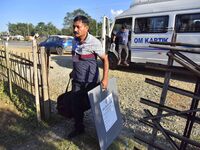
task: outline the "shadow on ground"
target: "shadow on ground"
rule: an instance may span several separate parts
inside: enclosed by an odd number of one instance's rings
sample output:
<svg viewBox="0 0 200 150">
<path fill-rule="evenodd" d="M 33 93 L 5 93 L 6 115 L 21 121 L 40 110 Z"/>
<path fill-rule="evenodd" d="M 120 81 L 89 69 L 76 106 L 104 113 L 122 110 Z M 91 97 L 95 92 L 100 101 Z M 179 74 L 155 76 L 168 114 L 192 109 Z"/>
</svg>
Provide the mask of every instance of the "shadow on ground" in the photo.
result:
<svg viewBox="0 0 200 150">
<path fill-rule="evenodd" d="M 51 61 L 55 61 L 58 65 L 62 67 L 71 68 L 72 70 L 72 61 L 71 57 L 73 56 L 69 55 L 65 55 L 61 56 L 57 55 L 51 55 Z"/>
<path fill-rule="evenodd" d="M 39 137 L 41 129 L 42 130 L 44 129 L 40 127 L 38 127 L 36 120 L 34 120 L 26 119 L 20 116 L 6 108 L 7 109 L 0 109 L 0 114 L 1 122 L 0 127 L 1 125 L 0 132 L 0 148 L 5 149 L 14 149 L 12 150 L 19 149 L 23 150 L 28 149 L 34 149 L 37 147 L 48 149 L 56 149 L 56 147 L 52 144 L 45 141 L 41 138 Z"/>
</svg>

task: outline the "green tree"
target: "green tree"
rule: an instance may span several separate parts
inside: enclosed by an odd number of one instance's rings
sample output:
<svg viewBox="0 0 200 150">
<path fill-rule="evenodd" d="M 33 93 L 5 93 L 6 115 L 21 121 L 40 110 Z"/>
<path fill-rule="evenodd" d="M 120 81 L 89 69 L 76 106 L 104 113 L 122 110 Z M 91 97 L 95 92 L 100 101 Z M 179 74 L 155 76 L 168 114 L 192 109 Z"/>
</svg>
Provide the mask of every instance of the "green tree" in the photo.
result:
<svg viewBox="0 0 200 150">
<path fill-rule="evenodd" d="M 97 33 L 98 33 L 96 29 L 98 26 L 98 25 L 97 21 L 90 16 L 83 10 L 79 8 L 80 9 L 77 9 L 72 12 L 67 12 L 65 18 L 64 16 L 64 21 L 63 26 L 64 24 L 64 29 L 62 29 L 62 34 L 73 35 L 73 20 L 77 15 L 81 15 L 85 16 L 89 19 L 90 23 L 90 28 L 89 30 L 91 34 L 95 36 L 96 34 Z"/>
<path fill-rule="evenodd" d="M 0 36 L 3 35 L 9 35 L 9 33 L 5 31 L 1 32 L 0 31 Z"/>
<path fill-rule="evenodd" d="M 34 27 L 33 24 L 29 23 L 30 24 L 26 23 L 16 23 L 18 24 L 9 23 L 8 26 L 9 33 L 12 35 L 20 35 L 25 36 L 30 35 L 30 33 L 34 31 Z"/>
<path fill-rule="evenodd" d="M 35 33 L 38 33 L 40 35 L 47 35 L 46 28 L 46 26 L 44 22 L 39 22 L 35 27 Z"/>
<path fill-rule="evenodd" d="M 61 31 L 58 29 L 50 22 L 46 24 L 43 22 L 39 22 L 34 28 L 33 24 L 29 23 L 16 23 L 18 24 L 9 23 L 8 26 L 9 33 L 12 35 L 21 35 L 25 36 L 30 35 L 34 35 L 35 33 L 39 33 L 39 35 L 46 35 L 57 34 L 61 34 Z"/>
<path fill-rule="evenodd" d="M 35 29 L 35 33 L 36 32 L 40 35 L 46 35 L 44 36 L 56 34 L 61 34 L 61 31 L 60 30 L 55 27 L 57 26 L 55 26 L 50 22 L 47 24 L 44 23 L 44 22 L 40 22 L 36 25 Z"/>
<path fill-rule="evenodd" d="M 60 30 L 55 27 L 57 26 L 55 26 L 50 22 L 46 25 L 47 29 L 47 33 L 51 35 L 56 34 L 60 34 Z"/>
<path fill-rule="evenodd" d="M 101 37 L 102 33 L 102 22 L 99 22 L 97 26 L 97 35 Z"/>
<path fill-rule="evenodd" d="M 35 28 L 33 24 L 32 23 L 28 23 L 27 26 L 27 34 L 28 36 L 32 35 L 35 31 Z"/>
<path fill-rule="evenodd" d="M 68 33 L 72 32 L 71 31 L 71 29 L 67 28 L 69 29 L 62 28 L 64 29 L 61 29 L 61 34 L 64 35 L 73 35 Z"/>
</svg>

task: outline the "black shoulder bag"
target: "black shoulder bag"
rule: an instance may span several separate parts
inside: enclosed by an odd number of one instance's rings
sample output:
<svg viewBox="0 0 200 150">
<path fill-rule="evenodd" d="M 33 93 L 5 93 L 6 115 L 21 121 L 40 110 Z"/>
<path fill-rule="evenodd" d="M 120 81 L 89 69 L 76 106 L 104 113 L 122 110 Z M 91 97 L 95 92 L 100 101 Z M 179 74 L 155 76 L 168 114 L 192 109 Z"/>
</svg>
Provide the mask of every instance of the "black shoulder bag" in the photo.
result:
<svg viewBox="0 0 200 150">
<path fill-rule="evenodd" d="M 67 118 L 72 118 L 71 102 L 72 96 L 72 92 L 70 91 L 68 91 L 69 86 L 71 79 L 69 79 L 66 89 L 65 93 L 62 94 L 58 96 L 57 101 L 57 108 L 56 106 L 58 113 L 59 114 Z"/>
</svg>

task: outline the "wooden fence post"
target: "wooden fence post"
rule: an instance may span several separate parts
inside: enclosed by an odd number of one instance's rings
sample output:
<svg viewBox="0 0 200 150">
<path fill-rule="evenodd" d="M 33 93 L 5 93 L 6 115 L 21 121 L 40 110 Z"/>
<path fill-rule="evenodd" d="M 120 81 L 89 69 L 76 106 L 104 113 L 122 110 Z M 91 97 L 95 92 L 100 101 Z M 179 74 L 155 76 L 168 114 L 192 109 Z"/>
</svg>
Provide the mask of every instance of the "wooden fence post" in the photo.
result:
<svg viewBox="0 0 200 150">
<path fill-rule="evenodd" d="M 34 81 L 35 95 L 36 109 L 37 117 L 38 121 L 41 121 L 41 112 L 40 107 L 39 92 L 38 79 L 37 68 L 38 70 L 37 65 L 38 64 L 37 61 L 38 63 L 37 58 L 37 43 L 35 37 L 32 42 L 32 46 L 33 58 L 33 65 Z"/>
<path fill-rule="evenodd" d="M 10 97 L 11 97 L 13 93 L 12 88 L 12 81 L 10 80 L 12 80 L 11 76 L 10 63 L 10 58 L 8 46 L 8 42 L 6 40 L 5 44 L 6 58 L 7 73 L 9 87 L 9 91 Z"/>
<path fill-rule="evenodd" d="M 42 92 L 44 104 L 44 116 L 43 116 L 45 120 L 48 120 L 50 116 L 50 103 L 48 89 L 48 78 L 47 71 L 48 73 L 47 66 L 47 57 L 46 57 L 47 55 L 45 51 L 45 48 L 43 47 L 41 47 L 40 52 L 41 56 L 40 54 L 41 58 L 41 65 L 42 81 Z"/>
</svg>

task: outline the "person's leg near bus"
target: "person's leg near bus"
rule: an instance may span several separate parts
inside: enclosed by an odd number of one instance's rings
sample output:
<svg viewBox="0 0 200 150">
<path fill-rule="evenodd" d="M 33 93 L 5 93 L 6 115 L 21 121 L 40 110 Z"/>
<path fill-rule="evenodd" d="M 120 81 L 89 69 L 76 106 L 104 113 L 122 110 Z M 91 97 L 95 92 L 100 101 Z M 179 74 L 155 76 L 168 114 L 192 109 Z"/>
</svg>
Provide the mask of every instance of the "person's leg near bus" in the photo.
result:
<svg viewBox="0 0 200 150">
<path fill-rule="evenodd" d="M 129 66 L 129 64 L 127 62 L 129 54 L 129 49 L 127 45 L 123 45 L 125 46 L 123 47 L 125 51 L 126 54 L 124 62 L 124 65 Z"/>
<path fill-rule="evenodd" d="M 117 66 L 118 65 L 122 64 L 121 63 L 121 55 L 123 47 L 123 45 L 119 44 L 118 51 L 118 58 L 119 58 Z"/>
</svg>

